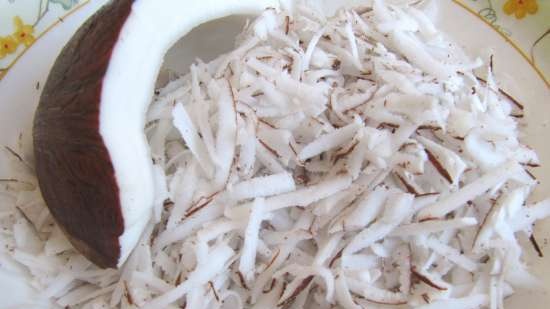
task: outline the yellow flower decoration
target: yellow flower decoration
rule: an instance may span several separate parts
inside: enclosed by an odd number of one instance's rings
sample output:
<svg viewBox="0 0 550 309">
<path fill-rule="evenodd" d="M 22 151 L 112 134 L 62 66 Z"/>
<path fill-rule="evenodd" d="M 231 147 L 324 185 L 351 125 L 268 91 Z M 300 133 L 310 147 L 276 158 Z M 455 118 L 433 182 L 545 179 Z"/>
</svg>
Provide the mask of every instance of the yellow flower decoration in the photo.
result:
<svg viewBox="0 0 550 309">
<path fill-rule="evenodd" d="M 10 36 L 6 36 L 8 37 L 0 37 L 0 59 L 4 58 L 7 55 L 14 52 L 17 48 L 18 44 L 14 38 Z"/>
<path fill-rule="evenodd" d="M 20 17 L 15 15 L 14 19 L 14 23 L 16 28 L 16 31 L 13 36 L 18 42 L 26 45 L 27 47 L 31 45 L 35 41 L 35 37 L 33 36 L 34 30 L 33 26 L 24 24 Z"/>
<path fill-rule="evenodd" d="M 508 15 L 514 14 L 517 19 L 523 19 L 527 14 L 535 14 L 538 10 L 538 5 L 536 0 L 508 0 L 503 7 L 503 11 Z"/>
</svg>

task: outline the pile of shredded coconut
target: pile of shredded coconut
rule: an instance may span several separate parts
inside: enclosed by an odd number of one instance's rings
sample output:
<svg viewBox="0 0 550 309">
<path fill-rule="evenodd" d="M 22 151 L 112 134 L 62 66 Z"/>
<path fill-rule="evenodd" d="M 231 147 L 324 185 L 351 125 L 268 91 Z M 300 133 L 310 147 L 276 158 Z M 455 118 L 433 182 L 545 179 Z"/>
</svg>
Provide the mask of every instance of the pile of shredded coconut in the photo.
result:
<svg viewBox="0 0 550 309">
<path fill-rule="evenodd" d="M 74 250 L 53 221 L 39 193 L 32 167 L 13 150 L 6 151 L 15 169 L 8 179 L 0 180 L 0 194 L 13 202 L 0 207 L 0 257 L 3 266 L 24 269 L 39 294 L 51 300 L 51 305 L 63 308 L 335 308 L 356 309 L 395 304 L 399 308 L 503 308 L 503 299 L 519 288 L 538 289 L 539 281 L 528 272 L 518 238 L 532 237 L 533 222 L 550 215 L 550 200 L 526 205 L 526 200 L 537 183 L 526 168 L 539 166 L 535 152 L 519 141 L 517 119 L 523 116 L 523 106 L 499 89 L 492 77 L 492 59 L 484 66 L 480 59 L 471 60 L 443 36 L 420 10 L 411 4 L 390 5 L 376 0 L 371 6 L 339 11 L 329 18 L 314 8 L 299 3 L 291 11 L 269 9 L 244 28 L 233 51 L 205 64 L 198 59 L 187 74 L 157 91 L 148 113 L 146 133 L 150 141 L 157 187 L 153 220 L 125 265 L 120 270 L 98 269 Z M 486 72 L 483 79 L 474 74 L 473 69 Z"/>
</svg>

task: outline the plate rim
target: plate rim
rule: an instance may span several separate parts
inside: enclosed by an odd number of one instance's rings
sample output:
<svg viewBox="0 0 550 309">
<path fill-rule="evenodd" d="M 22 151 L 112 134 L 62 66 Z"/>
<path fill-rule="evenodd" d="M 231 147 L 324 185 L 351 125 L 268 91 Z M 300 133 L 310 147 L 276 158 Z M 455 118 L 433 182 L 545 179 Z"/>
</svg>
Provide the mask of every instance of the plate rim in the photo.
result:
<svg viewBox="0 0 550 309">
<path fill-rule="evenodd" d="M 475 11 L 460 0 L 452 0 L 452 3 L 465 10 L 479 20 L 486 26 L 487 26 L 497 33 L 503 40 L 512 46 L 515 51 L 519 54 L 536 73 L 546 86 L 547 89 L 550 89 L 550 82 L 546 77 L 544 73 L 515 41 L 501 31 L 500 31 L 487 20 L 481 16 Z M 66 18 L 75 13 L 85 6 L 89 4 L 92 0 L 85 0 L 76 6 L 70 11 L 58 18 L 55 22 L 50 25 L 41 33 L 37 36 L 35 41 L 24 49 L 21 53 L 19 53 L 16 57 L 7 67 L 0 70 L 0 82 L 5 78 L 15 65 L 39 39 L 46 35 L 54 28 L 63 22 L 63 19 Z"/>
</svg>

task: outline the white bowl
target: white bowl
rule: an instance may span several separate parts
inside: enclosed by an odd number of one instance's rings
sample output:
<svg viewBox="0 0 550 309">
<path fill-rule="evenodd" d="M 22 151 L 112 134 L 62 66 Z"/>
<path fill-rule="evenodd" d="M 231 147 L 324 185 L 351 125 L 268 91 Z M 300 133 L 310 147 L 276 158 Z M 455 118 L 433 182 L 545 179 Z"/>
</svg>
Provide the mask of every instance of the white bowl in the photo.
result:
<svg viewBox="0 0 550 309">
<path fill-rule="evenodd" d="M 494 53 L 495 73 L 501 87 L 526 106 L 526 125 L 523 129 L 526 143 L 536 149 L 542 162 L 542 166 L 533 172 L 541 183 L 532 199 L 537 200 L 550 195 L 550 145 L 547 141 L 546 132 L 550 123 L 550 92 L 548 86 L 521 54 L 499 34 L 480 19 L 453 2 L 449 1 L 438 1 L 440 6 L 437 15 L 437 24 L 472 55 L 486 56 Z M 103 1 L 92 1 L 87 5 L 69 17 L 34 44 L 12 68 L 0 83 L 0 145 L 7 145 L 16 148 L 20 134 L 22 132 L 25 156 L 32 157 L 30 130 L 35 109 L 42 89 L 36 85 L 44 85 L 49 71 L 58 53 L 81 23 L 97 9 Z M 238 33 L 243 22 L 244 16 L 221 19 L 201 26 L 176 44 L 166 59 L 166 66 L 182 73 L 197 56 L 209 61 L 219 53 L 232 49 L 234 35 Z M 0 265 L 0 290 L 4 297 L 0 297 L 0 308 L 28 308 L 29 300 L 35 303 L 48 303 L 38 297 L 37 292 L 28 285 L 25 274 L 15 265 L 4 264 Z M 506 308 L 517 308 L 544 309 L 550 307 L 550 296 L 547 292 L 519 291 L 506 301 Z M 550 258 L 538 258 L 528 246 L 526 259 L 533 273 L 543 280 L 545 287 L 550 287 Z M 537 225 L 536 232 L 545 254 L 550 257 L 550 251 L 547 243 L 550 236 L 550 219 Z M 323 5 L 329 9 L 340 4 L 340 2 L 324 0 Z M 6 169 L 5 162 L 0 159 L 0 179 L 5 173 Z M 550 62 L 550 54 L 541 61 Z M 361 1 L 343 1 L 347 3 L 361 3 Z"/>
</svg>

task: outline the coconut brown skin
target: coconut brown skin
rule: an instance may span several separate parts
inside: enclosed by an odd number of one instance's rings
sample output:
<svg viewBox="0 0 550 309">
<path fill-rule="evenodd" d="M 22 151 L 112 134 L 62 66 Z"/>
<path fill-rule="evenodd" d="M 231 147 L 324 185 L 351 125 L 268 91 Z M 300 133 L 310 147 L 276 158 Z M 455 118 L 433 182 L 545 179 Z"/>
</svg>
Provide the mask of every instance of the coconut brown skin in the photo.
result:
<svg viewBox="0 0 550 309">
<path fill-rule="evenodd" d="M 103 79 L 108 67 L 110 58 L 120 32 L 131 10 L 132 0 L 117 0 L 109 3 L 89 19 L 77 32 L 67 44 L 57 59 L 44 88 L 34 120 L 33 134 L 37 176 L 43 197 L 52 214 L 75 248 L 97 265 L 104 268 L 117 266 L 120 254 L 119 236 L 124 232 L 124 220 L 121 209 L 118 187 L 113 166 L 107 149 L 100 134 L 99 116 Z"/>
</svg>

